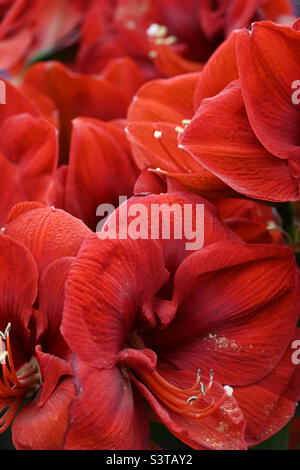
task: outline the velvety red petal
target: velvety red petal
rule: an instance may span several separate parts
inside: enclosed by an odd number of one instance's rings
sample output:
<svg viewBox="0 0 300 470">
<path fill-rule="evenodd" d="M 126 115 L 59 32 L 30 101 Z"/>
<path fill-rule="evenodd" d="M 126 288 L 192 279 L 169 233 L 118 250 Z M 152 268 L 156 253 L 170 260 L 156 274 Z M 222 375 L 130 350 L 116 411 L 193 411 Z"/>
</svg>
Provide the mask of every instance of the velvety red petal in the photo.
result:
<svg viewBox="0 0 300 470">
<path fill-rule="evenodd" d="M 64 302 L 64 289 L 70 268 L 75 258 L 71 257 L 63 257 L 57 259 L 47 266 L 40 280 L 37 310 L 35 316 L 37 327 L 36 344 L 42 344 L 44 351 L 57 357 L 65 358 L 69 354 L 69 350 L 60 332 Z"/>
<path fill-rule="evenodd" d="M 35 356 L 38 361 L 41 374 L 42 381 L 42 385 L 40 391 L 37 398 L 36 397 L 36 402 L 39 407 L 44 406 L 46 402 L 47 402 L 57 386 L 59 382 L 64 377 L 72 375 L 71 365 L 65 360 L 42 351 L 41 346 L 36 346 L 35 351 Z"/>
<path fill-rule="evenodd" d="M 236 56 L 236 39 L 239 33 L 234 31 L 215 51 L 206 64 L 201 74 L 199 74 L 194 96 L 194 106 L 196 110 L 201 103 L 203 99 L 214 96 L 224 89 L 231 81 L 238 79 L 238 70 Z"/>
<path fill-rule="evenodd" d="M 30 250 L 34 257 L 41 273 L 52 262 L 61 257 L 76 255 L 83 241 L 91 232 L 82 221 L 59 209 L 49 207 L 32 209 L 31 203 L 21 205 L 23 212 L 10 219 L 8 224 L 6 233 L 25 244 Z"/>
<path fill-rule="evenodd" d="M 237 81 L 228 86 L 225 90 L 215 97 L 204 100 L 192 121 L 183 134 L 182 145 L 207 169 L 235 190 L 248 196 L 267 200 L 280 201 L 295 200 L 299 199 L 299 182 L 292 177 L 286 160 L 277 158 L 268 152 L 261 144 L 255 135 L 247 118 L 239 82 Z M 220 116 L 222 120 L 222 126 L 220 126 Z"/>
<path fill-rule="evenodd" d="M 176 312 L 166 304 L 157 312 L 155 294 L 168 282 L 169 272 L 174 272 L 182 260 L 192 252 L 186 249 L 187 238 L 174 239 L 174 220 L 171 221 L 170 240 L 130 239 L 120 239 L 123 228 L 127 237 L 127 223 L 122 224 L 122 217 L 117 230 L 111 238 L 99 240 L 96 234 L 87 238 L 71 268 L 66 287 L 66 297 L 63 321 L 63 334 L 70 346 L 81 358 L 97 366 L 112 365 L 115 359 L 115 355 L 123 345 L 127 334 L 134 323 L 138 324 L 141 329 L 159 324 L 168 325 Z M 188 193 L 175 193 L 157 196 L 134 197 L 128 202 L 127 211 L 135 204 L 142 204 L 150 220 L 151 214 L 149 210 L 154 204 L 164 204 L 168 207 L 175 203 L 179 208 L 186 204 L 191 204 L 195 215 L 196 203 L 205 204 L 204 218 L 205 234 L 204 244 L 208 244 L 221 239 L 236 239 L 235 235 L 218 219 L 213 207 L 204 200 Z M 111 217 L 107 223 L 109 230 L 113 229 Z M 150 238 L 150 223 L 146 235 Z M 117 215 L 122 216 L 121 209 L 117 209 Z M 113 331 L 114 334 L 107 335 L 107 331 Z M 129 216 L 129 222 L 135 219 Z"/>
<path fill-rule="evenodd" d="M 1 128 L 2 138 L 0 146 L 3 156 L 0 157 L 0 164 L 5 175 L 6 183 L 8 186 L 0 205 L 0 211 L 1 215 L 0 222 L 5 222 L 9 211 L 16 202 L 27 200 L 45 201 L 52 182 L 52 178 L 57 164 L 58 156 L 58 148 L 57 135 L 53 127 L 42 119 L 33 117 L 27 114 L 20 114 L 7 119 Z"/>
<path fill-rule="evenodd" d="M 128 58 L 113 61 L 102 75 L 95 76 L 73 73 L 66 67 L 58 62 L 54 62 L 40 63 L 30 68 L 25 77 L 25 83 L 37 88 L 51 98 L 56 105 L 60 115 L 62 137 L 61 138 L 62 145 L 61 149 L 62 153 L 62 161 L 67 161 L 69 143 L 71 128 L 71 120 L 78 116 L 86 116 L 98 118 L 102 120 L 107 120 L 116 118 L 125 117 L 127 109 L 133 95 L 141 84 L 142 81 L 138 67 Z"/>
<path fill-rule="evenodd" d="M 240 33 L 237 40 L 237 56 L 241 86 L 249 120 L 255 133 L 267 150 L 280 158 L 295 158 L 299 163 L 300 151 L 298 137 L 298 126 L 300 109 L 299 105 L 293 104 L 292 96 L 295 91 L 292 87 L 300 72 L 298 56 L 298 48 L 300 44 L 300 33 L 290 28 L 276 25 L 272 23 L 255 23 L 251 36 L 246 30 Z M 280 66 L 284 63 L 285 67 Z"/>
<path fill-rule="evenodd" d="M 271 21 L 280 21 L 280 17 L 286 15 L 294 15 L 294 8 L 290 1 L 288 0 L 267 0 L 262 6 L 262 8 L 265 14 L 267 19 Z"/>
<path fill-rule="evenodd" d="M 119 196 L 131 196 L 133 192 L 133 187 L 138 171 L 131 155 L 127 150 L 127 140 L 123 131 L 112 124 L 90 119 L 77 118 L 73 123 L 73 128 L 71 140 L 70 161 L 66 180 L 65 207 L 67 211 L 80 218 L 95 231 L 98 220 L 96 213 L 97 207 L 102 203 L 113 204 L 116 208 L 119 204 Z"/>
<path fill-rule="evenodd" d="M 195 372 L 200 368 L 205 371 L 209 368 L 214 369 L 218 382 L 231 385 L 247 385 L 255 382 L 271 372 L 283 355 L 293 335 L 299 314 L 299 287 L 296 281 L 296 271 L 293 257 L 290 249 L 274 245 L 249 245 L 237 243 L 224 243 L 220 242 L 204 248 L 186 258 L 175 275 L 173 304 L 177 312 L 176 317 L 168 329 L 143 334 L 147 347 L 152 348 L 168 361 L 182 369 L 188 366 L 193 367 Z"/>
<path fill-rule="evenodd" d="M 10 322 L 12 326 L 10 335 L 13 348 L 13 355 L 16 367 L 21 366 L 28 351 L 29 331 L 27 328 L 32 315 L 32 306 L 36 298 L 38 278 L 37 267 L 35 262 L 30 252 L 24 245 L 8 236 L 1 234 L 0 239 L 0 307 L 1 313 L 0 326 L 0 330 L 4 331 Z"/>
<path fill-rule="evenodd" d="M 127 126 L 128 137 L 132 145 L 133 154 L 138 165 L 141 169 L 152 168 L 159 173 L 174 178 L 188 189 L 203 195 L 217 195 L 224 192 L 230 193 L 225 184 L 195 161 L 188 152 L 178 147 L 178 134 L 174 125 L 169 123 L 161 122 L 150 123 L 148 122 L 132 122 Z M 159 138 L 155 137 L 157 133 L 161 133 Z"/>
<path fill-rule="evenodd" d="M 23 29 L 11 37 L 0 41 L 0 70 L 8 70 L 24 57 L 33 39 L 33 33 L 28 29 Z"/>
<path fill-rule="evenodd" d="M 81 359 L 96 367 L 108 367 L 114 364 L 117 352 L 122 348 L 134 320 L 137 307 L 141 312 L 141 322 L 155 324 L 157 320 L 152 309 L 152 305 L 155 293 L 164 285 L 168 278 L 168 273 L 164 267 L 162 250 L 158 242 L 145 240 L 99 240 L 97 235 L 91 235 L 83 245 L 80 254 L 72 266 L 65 293 L 66 297 L 64 311 L 62 328 L 63 334 L 68 343 Z M 155 277 L 151 276 L 151 272 L 155 272 Z M 148 280 L 145 285 L 144 278 Z"/>
<path fill-rule="evenodd" d="M 277 366 L 272 373 L 261 381 L 249 387 L 239 388 L 235 389 L 234 394 L 247 420 L 246 437 L 249 446 L 255 445 L 269 438 L 276 433 L 289 422 L 294 414 L 300 395 L 300 390 L 299 386 L 300 378 L 300 370 L 299 365 L 293 364 L 292 359 L 293 348 L 288 347 L 287 351 Z M 298 386 L 293 388 L 294 394 L 291 394 L 290 386 L 294 382 Z"/>
<path fill-rule="evenodd" d="M 76 378 L 76 385 L 78 394 L 77 398 L 70 407 L 70 416 L 65 448 L 71 450 L 142 450 L 150 448 L 148 423 L 146 410 L 140 396 L 133 390 L 126 373 L 116 368 L 99 370 L 87 366 L 82 363 L 77 362 L 75 366 Z"/>
<path fill-rule="evenodd" d="M 41 117 L 41 112 L 37 106 L 23 93 L 17 88 L 7 81 L 3 81 L 5 85 L 6 104 L 0 106 L 0 123 L 2 124 L 5 120 L 7 118 L 16 114 L 27 113 L 37 117 Z"/>
<path fill-rule="evenodd" d="M 128 110 L 128 115 L 129 121 L 150 121 L 148 122 L 158 121 L 172 123 L 176 125 L 182 125 L 182 119 L 190 119 L 193 113 L 193 97 L 197 79 L 200 74 L 192 73 L 168 79 L 151 81 L 145 84 L 140 88 Z"/>
<path fill-rule="evenodd" d="M 68 408 L 74 396 L 74 388 L 72 379 L 65 379 L 56 388 L 45 404 L 39 406 L 38 401 L 38 395 L 21 410 L 13 423 L 12 430 L 13 442 L 16 448 L 20 450 L 63 450 L 64 446 L 64 437 L 67 427 Z"/>
<path fill-rule="evenodd" d="M 150 42 L 150 49 L 149 53 L 158 72 L 164 76 L 168 77 L 172 77 L 178 75 L 196 72 L 202 70 L 204 64 L 193 61 L 186 59 L 177 53 L 172 46 L 165 44 L 157 45 L 155 41 Z"/>
</svg>

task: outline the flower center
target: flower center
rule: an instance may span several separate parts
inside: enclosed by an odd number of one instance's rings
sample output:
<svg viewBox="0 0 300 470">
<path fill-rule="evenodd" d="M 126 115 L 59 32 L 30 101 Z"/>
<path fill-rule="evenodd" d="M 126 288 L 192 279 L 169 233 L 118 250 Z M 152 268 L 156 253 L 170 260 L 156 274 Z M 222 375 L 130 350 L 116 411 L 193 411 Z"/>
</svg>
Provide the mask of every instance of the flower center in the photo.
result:
<svg viewBox="0 0 300 470">
<path fill-rule="evenodd" d="M 165 379 L 156 371 L 150 372 L 143 370 L 138 370 L 138 375 L 142 380 L 155 394 L 160 401 L 164 403 L 167 407 L 176 412 L 187 417 L 197 419 L 206 417 L 216 411 L 224 402 L 228 395 L 225 388 L 221 397 L 216 400 L 213 398 L 207 406 L 201 406 L 200 402 L 207 404 L 206 397 L 213 385 L 213 372 L 211 369 L 209 380 L 206 386 L 202 380 L 201 382 L 201 371 L 198 370 L 196 379 L 194 383 L 190 388 L 182 389 L 172 384 Z"/>
<path fill-rule="evenodd" d="M 4 432 L 10 425 L 17 413 L 24 399 L 28 398 L 32 398 L 40 387 L 41 383 L 41 376 L 37 359 L 33 356 L 31 360 L 16 371 L 12 355 L 9 333 L 11 328 L 10 322 L 4 332 L 0 331 L 0 363 L 1 367 L 0 386 L 0 400 L 4 405 L 0 408 L 0 412 L 6 410 L 0 419 L 0 433 Z"/>
</svg>

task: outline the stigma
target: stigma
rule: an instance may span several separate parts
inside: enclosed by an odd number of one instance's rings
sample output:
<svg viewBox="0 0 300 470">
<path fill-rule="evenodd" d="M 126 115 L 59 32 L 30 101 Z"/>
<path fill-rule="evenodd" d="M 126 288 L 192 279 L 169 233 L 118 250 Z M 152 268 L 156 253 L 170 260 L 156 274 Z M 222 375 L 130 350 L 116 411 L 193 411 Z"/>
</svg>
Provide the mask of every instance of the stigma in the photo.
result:
<svg viewBox="0 0 300 470">
<path fill-rule="evenodd" d="M 9 426 L 13 420 L 25 399 L 32 398 L 41 386 L 41 376 L 37 359 L 33 356 L 31 360 L 16 371 L 11 350 L 10 336 L 11 324 L 9 323 L 4 332 L 0 331 L 0 365 L 1 369 L 0 378 L 0 399 L 5 399 L 5 405 L 0 411 L 6 410 L 0 419 L 0 433 L 3 433 Z"/>
</svg>

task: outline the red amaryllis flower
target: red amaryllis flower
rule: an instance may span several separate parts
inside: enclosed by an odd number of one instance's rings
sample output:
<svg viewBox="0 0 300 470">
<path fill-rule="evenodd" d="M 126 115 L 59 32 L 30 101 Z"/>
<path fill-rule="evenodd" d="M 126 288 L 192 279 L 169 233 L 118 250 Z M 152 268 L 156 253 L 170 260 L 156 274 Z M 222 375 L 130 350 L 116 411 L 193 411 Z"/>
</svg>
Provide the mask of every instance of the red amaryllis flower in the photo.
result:
<svg viewBox="0 0 300 470">
<path fill-rule="evenodd" d="M 291 249 L 275 245 L 248 245 L 242 242 L 219 221 L 210 205 L 196 196 L 175 193 L 165 195 L 134 198 L 128 203 L 129 210 L 136 203 L 150 210 L 152 204 L 188 204 L 205 203 L 205 248 L 192 253 L 185 250 L 184 240 L 162 240 L 98 239 L 95 234 L 87 238 L 71 268 L 67 283 L 62 333 L 78 358 L 74 365 L 78 396 L 71 406 L 66 448 L 73 449 L 143 449 L 149 447 L 146 400 L 160 421 L 175 435 L 193 448 L 226 449 L 241 449 L 267 438 L 284 425 L 293 414 L 299 394 L 299 368 L 292 364 L 290 344 L 296 333 L 296 322 L 299 315 L 297 273 Z"/>
<path fill-rule="evenodd" d="M 57 49 L 68 46 L 77 39 L 76 30 L 80 23 L 84 8 L 84 4 L 76 0 L 52 0 L 50 3 L 43 0 L 11 0 L 4 2 L 2 1 L 0 7 L 0 69 L 14 71 L 18 70 L 36 54 L 44 52 L 50 49 Z"/>
<path fill-rule="evenodd" d="M 99 204 L 106 203 L 116 204 L 119 195 L 131 196 L 138 170 L 133 160 L 128 142 L 124 130 L 125 122 L 114 119 L 125 117 L 128 105 L 141 82 L 141 78 L 138 68 L 130 59 L 121 59 L 111 63 L 101 75 L 96 77 L 73 73 L 59 63 L 38 64 L 29 70 L 21 87 L 23 93 L 29 95 L 46 117 L 50 113 L 42 98 L 48 99 L 59 118 L 56 123 L 59 132 L 60 150 L 59 161 L 70 165 L 61 165 L 53 177 L 50 195 L 44 202 L 60 207 L 80 218 L 92 228 L 96 227 L 96 210 Z M 82 116 L 95 117 L 101 120 L 83 118 Z"/>
<path fill-rule="evenodd" d="M 0 178 L 1 186 L 0 211 L 0 225 L 5 223 L 9 211 L 15 203 L 28 200 L 34 200 L 48 203 L 52 201 L 50 196 L 54 181 L 54 177 L 58 160 L 58 142 L 56 130 L 51 123 L 53 109 L 49 108 L 47 100 L 42 102 L 41 107 L 45 113 L 20 91 L 6 82 L 6 98 L 7 104 L 0 106 L 0 130 L 1 134 L 0 151 Z"/>
<path fill-rule="evenodd" d="M 90 231 L 83 223 L 66 213 L 34 203 L 21 203 L 14 208 L 11 214 L 7 229 L 0 237 L 0 361 L 1 365 L 0 382 L 0 432 L 5 431 L 12 422 L 12 433 L 14 445 L 18 449 L 62 449 L 67 420 L 67 409 L 74 395 L 71 367 L 69 363 L 70 351 L 60 332 L 64 295 L 64 284 L 74 258 L 84 238 Z"/>
<path fill-rule="evenodd" d="M 225 65 L 225 84 L 222 77 L 216 86 L 204 88 L 204 96 L 199 83 L 197 102 L 206 97 L 212 97 L 203 101 L 189 126 L 185 130 L 181 144 L 208 170 L 236 190 L 251 197 L 275 201 L 291 201 L 299 199 L 300 157 L 298 143 L 299 100 L 297 98 L 297 81 L 300 71 L 297 52 L 300 42 L 300 31 L 266 22 L 254 24 L 252 32 L 240 31 L 234 34 L 231 39 L 231 53 L 226 59 L 223 53 L 222 60 Z M 216 54 L 208 66 L 208 76 L 220 66 L 220 54 Z M 286 65 L 284 74 L 280 66 L 283 60 Z M 235 80 L 223 90 L 229 80 Z"/>
<path fill-rule="evenodd" d="M 215 202 L 222 220 L 241 238 L 248 243 L 278 243 L 283 244 L 284 238 L 289 235 L 284 233 L 281 227 L 281 221 L 276 209 L 258 202 L 236 198 L 218 198 Z"/>
<path fill-rule="evenodd" d="M 289 234 L 285 232 L 281 226 L 282 222 L 280 217 L 275 208 L 273 208 L 257 201 L 249 200 L 238 198 L 220 197 L 212 198 L 213 202 L 217 208 L 221 219 L 243 240 L 248 243 L 278 243 L 283 244 L 285 238 L 291 242 Z M 166 176 L 161 172 L 154 172 L 150 170 L 143 170 L 140 174 L 135 183 L 134 192 L 137 195 L 144 193 L 158 194 L 175 191 L 184 191 L 184 187 L 170 176 Z"/>
<path fill-rule="evenodd" d="M 31 87 L 31 97 L 35 98 L 33 89 L 37 89 L 39 93 L 37 99 L 39 105 L 40 91 L 54 103 L 56 109 L 59 113 L 60 145 L 61 154 L 60 161 L 65 164 L 68 160 L 68 155 L 70 140 L 71 120 L 79 116 L 84 116 L 96 118 L 106 121 L 126 117 L 127 109 L 133 96 L 143 81 L 139 69 L 129 57 L 111 62 L 100 76 L 90 76 L 72 72 L 59 62 L 47 62 L 37 64 L 30 68 L 24 77 L 25 91 L 27 92 Z"/>
<path fill-rule="evenodd" d="M 101 203 L 111 204 L 116 208 L 119 204 L 118 196 L 124 196 L 131 197 L 138 172 L 136 165 L 131 155 L 130 146 L 124 131 L 124 125 L 122 121 L 108 122 L 87 118 L 75 118 L 72 123 L 71 145 L 69 159 L 69 164 L 67 169 L 62 207 L 71 214 L 81 219 L 95 231 L 98 220 L 97 208 Z"/>
<path fill-rule="evenodd" d="M 171 76 L 197 70 L 202 66 L 199 62 L 205 62 L 214 50 L 224 39 L 231 30 L 238 27 L 250 26 L 251 22 L 257 19 L 263 19 L 280 20 L 280 15 L 292 15 L 291 1 L 287 0 L 270 0 L 266 2 L 262 0 L 222 0 L 216 3 L 209 0 L 188 0 L 184 3 L 180 0 L 162 0 L 158 2 L 151 0 L 146 3 L 141 3 L 135 0 L 118 0 L 118 2 L 105 1 L 101 3 L 94 1 L 82 27 L 80 48 L 77 61 L 77 65 L 81 71 L 89 73 L 98 73 L 112 57 L 117 57 L 129 55 L 136 60 L 147 75 L 154 75 L 155 71 L 166 76 Z M 151 61 L 153 61 L 154 68 L 151 72 Z"/>
<path fill-rule="evenodd" d="M 255 21 L 267 19 L 273 21 L 283 22 L 286 21 L 293 21 L 293 9 L 292 2 L 285 0 L 273 1 L 275 0 L 254 0 L 246 2 L 243 0 L 219 0 L 217 4 L 212 0 L 200 0 L 199 8 L 200 12 L 199 16 L 202 29 L 209 38 L 213 37 L 218 34 L 222 33 L 226 36 L 233 30 L 248 26 Z"/>
<path fill-rule="evenodd" d="M 193 101 L 199 74 L 188 74 L 168 79 L 155 80 L 143 85 L 138 92 L 128 110 L 129 123 L 127 129 L 127 134 L 132 146 L 133 155 L 140 169 L 151 168 L 159 173 L 173 178 L 190 190 L 195 191 L 207 196 L 216 194 L 232 192 L 223 182 L 201 166 L 183 149 L 179 145 L 179 137 L 195 112 Z"/>
</svg>

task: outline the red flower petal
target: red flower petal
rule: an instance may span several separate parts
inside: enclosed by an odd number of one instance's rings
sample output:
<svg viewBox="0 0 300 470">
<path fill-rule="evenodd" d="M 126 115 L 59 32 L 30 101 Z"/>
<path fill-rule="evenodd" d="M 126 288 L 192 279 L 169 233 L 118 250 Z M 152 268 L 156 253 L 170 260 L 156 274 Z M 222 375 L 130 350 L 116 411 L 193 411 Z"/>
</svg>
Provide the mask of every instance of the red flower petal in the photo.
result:
<svg viewBox="0 0 300 470">
<path fill-rule="evenodd" d="M 24 94 L 22 92 L 7 81 L 4 81 L 5 85 L 6 104 L 0 106 L 0 123 L 2 124 L 5 120 L 7 118 L 16 114 L 27 113 L 37 117 L 41 117 L 41 112 L 37 106 Z"/>
<path fill-rule="evenodd" d="M 96 235 L 92 235 L 82 247 L 80 255 L 71 268 L 69 277 L 66 287 L 66 296 L 62 328 L 63 334 L 71 348 L 78 354 L 79 358 L 88 362 L 90 366 L 101 367 L 111 367 L 115 362 L 116 355 L 123 346 L 127 334 L 134 319 L 136 304 L 141 305 L 141 322 L 155 324 L 157 320 L 151 307 L 155 293 L 164 285 L 168 278 L 168 273 L 164 267 L 162 251 L 159 242 L 143 240 L 99 240 Z M 151 272 L 156 272 L 155 277 L 151 276 Z M 146 277 L 148 281 L 146 285 L 144 281 Z M 107 331 L 112 331 L 108 336 Z"/>
<path fill-rule="evenodd" d="M 69 354 L 69 350 L 60 332 L 64 302 L 64 289 L 70 268 L 75 258 L 71 257 L 63 257 L 56 260 L 49 264 L 41 277 L 39 285 L 38 310 L 35 314 L 37 327 L 36 344 L 42 344 L 44 351 L 57 357 L 65 358 Z"/>
<path fill-rule="evenodd" d="M 182 125 L 182 119 L 186 119 L 191 118 L 193 111 L 193 97 L 197 79 L 199 74 L 194 73 L 163 80 L 156 80 L 146 83 L 141 87 L 129 108 L 128 115 L 129 121 L 163 121 L 169 123 L 173 123 L 176 125 Z"/>
<path fill-rule="evenodd" d="M 213 414 L 205 418 L 195 419 L 188 418 L 184 416 L 174 412 L 159 402 L 146 386 L 134 379 L 134 383 L 147 400 L 162 423 L 176 436 L 182 441 L 194 449 L 204 450 L 203 448 L 214 450 L 245 450 L 246 446 L 244 438 L 245 420 L 236 400 L 233 398 L 227 398 L 221 407 Z M 173 383 L 176 383 L 182 386 L 181 376 L 180 372 L 175 370 L 171 373 Z M 223 393 L 223 387 L 218 385 L 219 390 Z"/>
<path fill-rule="evenodd" d="M 30 250 L 34 257 L 41 273 L 53 261 L 60 257 L 76 255 L 83 241 L 91 232 L 80 220 L 61 210 L 49 207 L 32 209 L 31 203 L 21 205 L 23 212 L 18 214 L 15 218 L 9 220 L 7 231 L 9 235 L 25 244 Z"/>
<path fill-rule="evenodd" d="M 78 397 L 70 407 L 70 418 L 68 432 L 66 436 L 66 449 L 78 450 L 125 450 L 141 450 L 151 448 L 148 440 L 149 430 L 144 406 L 141 399 L 132 388 L 127 376 L 116 368 L 97 370 L 77 361 L 76 365 L 77 385 L 80 392 Z"/>
<path fill-rule="evenodd" d="M 33 39 L 33 35 L 30 30 L 23 29 L 13 36 L 9 38 L 0 40 L 0 70 L 7 70 L 14 66 L 18 61 L 22 60 L 31 44 Z"/>
<path fill-rule="evenodd" d="M 66 201 L 65 206 L 66 210 L 81 219 L 95 231 L 98 220 L 96 214 L 97 207 L 103 203 L 112 204 L 117 208 L 119 204 L 118 195 L 124 195 L 130 197 L 133 192 L 133 187 L 137 174 L 137 169 L 130 154 L 127 150 L 127 140 L 123 131 L 112 124 L 90 119 L 78 118 L 73 121 L 73 128 L 71 140 L 70 161 L 68 169 L 66 184 Z"/>
<path fill-rule="evenodd" d="M 296 282 L 296 272 L 291 250 L 277 245 L 249 245 L 237 243 L 220 242 L 209 246 L 187 257 L 179 268 L 175 276 L 173 302 L 177 308 L 176 318 L 168 328 L 162 332 L 151 332 L 145 336 L 147 346 L 159 352 L 167 360 L 181 369 L 192 366 L 195 371 L 199 368 L 205 371 L 209 368 L 213 369 L 219 382 L 232 385 L 247 385 L 255 382 L 271 372 L 283 355 L 294 333 L 299 313 L 299 288 Z"/>
<path fill-rule="evenodd" d="M 0 204 L 0 223 L 6 222 L 7 216 L 9 211 L 13 205 L 20 201 L 29 200 L 43 201 L 47 200 L 47 194 L 49 190 L 57 163 L 57 136 L 53 127 L 42 119 L 33 117 L 27 114 L 20 114 L 7 119 L 1 127 L 2 138 L 0 146 L 2 153 L 0 156 L 0 164 L 2 173 L 4 173 L 7 187 Z"/>
<path fill-rule="evenodd" d="M 203 99 L 217 95 L 221 91 L 232 81 L 238 79 L 238 70 L 236 56 L 236 39 L 240 32 L 233 32 L 215 51 L 206 64 L 202 72 L 199 76 L 196 86 L 194 97 L 195 111 L 201 103 Z"/>
<path fill-rule="evenodd" d="M 16 368 L 20 367 L 24 362 L 24 355 L 28 353 L 29 332 L 27 328 L 32 314 L 32 306 L 36 298 L 37 292 L 38 277 L 37 268 L 33 258 L 30 252 L 24 245 L 8 236 L 4 235 L 0 235 L 0 309 L 1 313 L 0 326 L 0 330 L 4 331 L 10 322 L 12 325 L 11 338 L 14 346 L 13 353 Z"/>
<path fill-rule="evenodd" d="M 125 117 L 127 109 L 133 95 L 141 84 L 142 80 L 138 67 L 128 58 L 114 60 L 105 71 L 98 77 L 74 73 L 58 62 L 54 62 L 40 63 L 30 68 L 25 77 L 25 83 L 37 88 L 51 98 L 56 105 L 60 115 L 62 138 L 62 157 L 63 161 L 67 161 L 72 118 L 73 119 L 78 116 L 86 116 L 98 118 L 104 120 Z"/>
<path fill-rule="evenodd" d="M 291 175 L 286 161 L 275 157 L 266 150 L 260 143 L 252 130 L 247 117 L 242 98 L 239 82 L 233 82 L 225 90 L 215 97 L 208 99 L 203 102 L 194 118 L 183 135 L 182 144 L 205 168 L 212 172 L 223 181 L 237 191 L 251 197 L 278 201 L 295 200 L 299 199 L 299 183 Z M 222 127 L 219 121 L 220 115 L 222 119 Z"/>
<path fill-rule="evenodd" d="M 300 370 L 299 366 L 293 364 L 292 359 L 293 350 L 289 347 L 285 354 L 273 372 L 260 382 L 249 387 L 242 388 L 236 387 L 234 393 L 247 420 L 246 436 L 249 447 L 255 445 L 269 438 L 287 424 L 294 414 L 297 402 L 300 397 L 300 391 L 299 387 L 300 379 Z M 290 384 L 297 379 L 297 389 L 294 385 L 294 394 L 291 394 Z"/>
<path fill-rule="evenodd" d="M 256 135 L 267 150 L 280 158 L 295 158 L 298 162 L 300 155 L 298 136 L 298 125 L 300 113 L 300 107 L 292 103 L 292 95 L 294 91 L 292 87 L 293 82 L 299 78 L 300 70 L 298 56 L 298 47 L 300 47 L 300 33 L 290 28 L 276 25 L 272 23 L 266 22 L 262 23 L 256 23 L 253 27 L 252 35 L 245 31 L 240 33 L 237 42 L 237 57 L 242 90 L 249 120 Z M 285 63 L 284 70 L 280 64 Z"/>
<path fill-rule="evenodd" d="M 21 410 L 14 421 L 12 428 L 13 442 L 16 448 L 20 450 L 62 450 L 64 445 L 64 437 L 67 426 L 67 414 L 69 405 L 74 397 L 74 387 L 71 379 L 65 379 L 59 385 L 44 405 L 39 406 L 38 401 L 38 396 Z"/>
<path fill-rule="evenodd" d="M 35 351 L 35 355 L 38 361 L 40 369 L 42 379 L 42 383 L 40 391 L 38 395 L 35 399 L 37 406 L 41 407 L 45 405 L 53 393 L 55 389 L 61 381 L 63 377 L 72 375 L 71 365 L 69 363 L 62 359 L 42 351 L 41 346 L 36 346 Z"/>
</svg>

